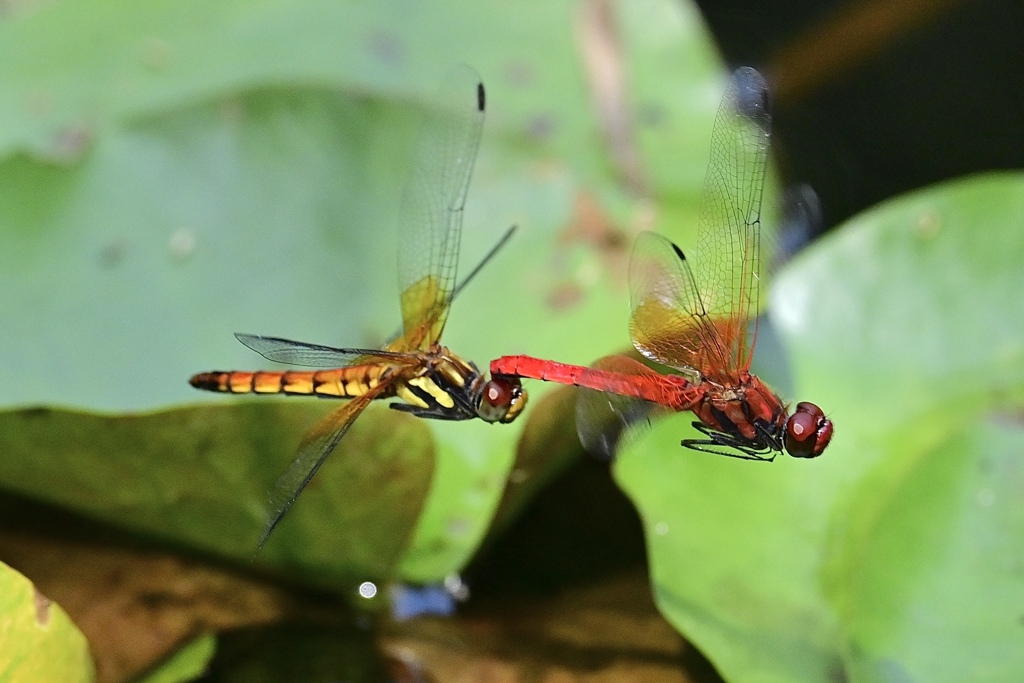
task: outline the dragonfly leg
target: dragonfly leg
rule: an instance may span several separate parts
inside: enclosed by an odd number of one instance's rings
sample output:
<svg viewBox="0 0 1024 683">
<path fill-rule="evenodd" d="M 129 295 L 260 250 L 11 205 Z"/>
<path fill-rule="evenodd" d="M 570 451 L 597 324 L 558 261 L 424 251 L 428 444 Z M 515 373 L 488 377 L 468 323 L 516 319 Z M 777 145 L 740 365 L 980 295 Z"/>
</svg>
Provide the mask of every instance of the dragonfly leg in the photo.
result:
<svg viewBox="0 0 1024 683">
<path fill-rule="evenodd" d="M 426 408 L 405 403 L 392 403 L 388 406 L 394 410 L 409 413 L 417 417 L 431 419 L 455 421 L 459 421 L 473 419 L 477 415 L 468 413 L 463 410 L 458 406 L 451 408 L 446 408 L 436 404 Z"/>
<path fill-rule="evenodd" d="M 705 440 L 695 439 L 689 439 L 681 441 L 681 445 L 690 449 L 739 459 L 772 463 L 778 452 L 765 443 L 758 442 L 753 445 L 750 440 L 727 433 L 718 431 L 701 422 L 694 422 L 692 426 L 710 438 Z"/>
<path fill-rule="evenodd" d="M 730 444 L 721 444 L 716 441 L 708 440 L 683 440 L 680 444 L 689 449 L 733 458 L 747 460 L 763 462 L 772 462 L 776 454 L 773 453 L 770 457 L 759 455 L 753 452 L 731 452 L 724 450 L 720 450 L 714 447 L 727 447 L 740 449 L 738 446 Z"/>
</svg>

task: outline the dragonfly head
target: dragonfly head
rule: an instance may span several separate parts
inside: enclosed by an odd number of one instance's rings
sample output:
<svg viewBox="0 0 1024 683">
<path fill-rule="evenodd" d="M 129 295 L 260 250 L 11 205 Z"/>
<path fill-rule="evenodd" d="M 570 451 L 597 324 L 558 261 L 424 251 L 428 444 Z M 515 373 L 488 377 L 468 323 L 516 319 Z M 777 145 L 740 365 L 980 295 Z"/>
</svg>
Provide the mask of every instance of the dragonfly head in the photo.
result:
<svg viewBox="0 0 1024 683">
<path fill-rule="evenodd" d="M 799 458 L 812 458 L 820 456 L 829 443 L 833 433 L 833 426 L 831 422 L 817 405 L 807 402 L 800 402 L 793 413 L 786 422 L 785 431 L 785 449 L 791 456 Z"/>
<path fill-rule="evenodd" d="M 510 423 L 521 413 L 527 402 L 527 393 L 523 389 L 519 378 L 499 375 L 481 384 L 479 390 L 474 392 L 476 396 L 476 411 L 478 416 L 486 422 Z"/>
</svg>

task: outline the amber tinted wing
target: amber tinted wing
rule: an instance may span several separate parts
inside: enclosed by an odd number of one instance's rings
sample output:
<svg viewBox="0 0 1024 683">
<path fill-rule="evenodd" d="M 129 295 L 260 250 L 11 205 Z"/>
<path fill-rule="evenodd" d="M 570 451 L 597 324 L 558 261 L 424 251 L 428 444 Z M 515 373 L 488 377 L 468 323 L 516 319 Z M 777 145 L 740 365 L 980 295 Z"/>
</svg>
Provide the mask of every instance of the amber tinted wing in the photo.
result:
<svg viewBox="0 0 1024 683">
<path fill-rule="evenodd" d="M 646 357 L 684 372 L 696 383 L 698 376 L 707 375 L 724 364 L 729 352 L 726 341 L 719 329 L 710 319 L 688 260 L 680 248 L 661 235 L 645 231 L 636 241 L 630 263 L 631 307 L 630 333 L 635 347 Z"/>
<path fill-rule="evenodd" d="M 359 415 L 390 383 L 385 382 L 356 398 L 326 416 L 304 436 L 295 459 L 286 471 L 276 482 L 270 496 L 270 515 L 258 547 L 262 548 L 274 530 L 327 458 L 333 451 Z"/>
<path fill-rule="evenodd" d="M 410 365 L 420 362 L 419 357 L 412 354 L 379 350 L 351 348 L 337 348 L 273 337 L 235 333 L 236 338 L 246 346 L 271 361 L 295 365 L 313 367 L 343 367 L 354 364 L 364 364 L 378 362 L 399 365 Z"/>
<path fill-rule="evenodd" d="M 477 264 L 455 287 L 451 293 L 449 299 L 449 306 L 459 295 L 491 260 L 504 246 L 514 234 L 517 229 L 516 224 L 508 228 L 498 241 L 491 249 Z M 399 344 L 400 340 L 404 339 L 404 330 L 400 329 L 390 336 L 386 345 L 389 348 L 401 348 Z M 395 352 L 395 356 L 403 354 Z"/>
<path fill-rule="evenodd" d="M 390 347 L 397 350 L 425 350 L 439 338 L 444 327 L 455 285 L 464 205 L 481 135 L 485 105 L 484 88 L 478 75 L 469 66 L 460 66 L 449 73 L 438 95 L 427 107 L 422 131 L 414 156 L 410 179 L 404 194 L 400 216 L 399 239 L 399 278 L 404 335 Z"/>
<path fill-rule="evenodd" d="M 643 236 L 638 240 L 631 265 L 632 310 L 631 331 L 637 349 L 654 360 L 679 369 L 692 368 L 706 376 L 729 375 L 749 367 L 754 336 L 748 337 L 748 319 L 757 313 L 761 287 L 760 270 L 761 205 L 766 171 L 771 119 L 767 86 L 762 76 L 753 68 L 736 69 L 719 109 L 712 134 L 711 157 L 702 195 L 696 251 L 692 265 L 683 252 L 662 237 Z"/>
</svg>

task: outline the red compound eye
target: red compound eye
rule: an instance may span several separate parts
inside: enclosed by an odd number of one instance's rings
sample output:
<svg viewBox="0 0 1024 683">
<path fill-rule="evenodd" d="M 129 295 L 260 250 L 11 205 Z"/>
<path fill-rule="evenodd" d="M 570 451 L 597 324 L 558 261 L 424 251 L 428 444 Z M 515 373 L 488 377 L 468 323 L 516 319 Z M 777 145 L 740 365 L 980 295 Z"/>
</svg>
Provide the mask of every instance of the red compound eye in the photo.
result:
<svg viewBox="0 0 1024 683">
<path fill-rule="evenodd" d="M 483 393 L 483 399 L 490 405 L 496 407 L 506 407 L 510 405 L 513 397 L 513 389 L 509 381 L 501 379 L 491 379 L 485 386 Z"/>
<path fill-rule="evenodd" d="M 488 422 L 511 422 L 522 409 L 525 403 L 525 394 L 522 390 L 520 380 L 514 377 L 499 377 L 493 378 L 484 384 L 478 400 L 477 413 L 479 417 Z"/>
<path fill-rule="evenodd" d="M 833 433 L 832 423 L 825 416 L 822 410 L 816 404 L 805 402 L 798 403 L 795 410 L 786 422 L 785 446 L 786 450 L 791 456 L 801 458 L 811 458 L 819 456 L 828 445 Z"/>
</svg>

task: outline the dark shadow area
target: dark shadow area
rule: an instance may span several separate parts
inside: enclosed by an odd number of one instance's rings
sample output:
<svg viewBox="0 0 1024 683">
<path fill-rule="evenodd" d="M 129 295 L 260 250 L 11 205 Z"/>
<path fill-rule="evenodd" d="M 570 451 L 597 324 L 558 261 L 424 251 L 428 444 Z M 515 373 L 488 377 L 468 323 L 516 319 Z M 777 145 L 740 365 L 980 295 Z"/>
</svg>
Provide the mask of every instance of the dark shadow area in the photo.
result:
<svg viewBox="0 0 1024 683">
<path fill-rule="evenodd" d="M 266 627 L 245 629 L 224 633 L 219 637 L 217 651 L 205 674 L 195 681 L 207 683 L 276 683 L 280 681 L 294 681 L 304 683 L 333 683 L 340 681 L 355 683 L 428 683 L 428 678 L 409 678 L 397 668 L 401 663 L 390 665 L 380 654 L 370 629 L 321 626 L 305 624 L 280 624 Z"/>
<path fill-rule="evenodd" d="M 774 152 L 785 183 L 808 181 L 820 196 L 827 229 L 886 198 L 944 180 L 988 170 L 1024 169 L 1024 12 L 1014 0 L 916 0 L 906 3 L 887 3 L 877 0 L 756 2 L 752 0 L 697 0 L 730 68 L 742 65 L 756 66 L 766 74 L 775 94 Z"/>
<path fill-rule="evenodd" d="M 0 489 L 0 559 L 35 582 L 45 581 L 46 577 L 36 576 L 39 567 L 54 575 L 60 574 L 59 557 L 71 557 L 77 552 L 90 554 L 113 551 L 140 558 L 174 557 L 184 566 L 200 566 L 279 588 L 292 594 L 298 606 L 307 605 L 315 615 L 329 615 L 338 620 L 349 619 L 349 603 L 338 595 L 313 589 L 256 567 L 180 545 L 169 539 L 161 539 L 123 529 L 66 509 Z M 48 555 L 58 560 L 47 560 Z"/>
<path fill-rule="evenodd" d="M 647 566 L 642 525 L 632 504 L 612 480 L 608 465 L 588 457 L 579 460 L 554 480 L 533 499 L 523 513 L 494 543 L 487 552 L 474 560 L 464 574 L 475 599 L 519 593 L 550 594 L 633 568 Z"/>
</svg>

